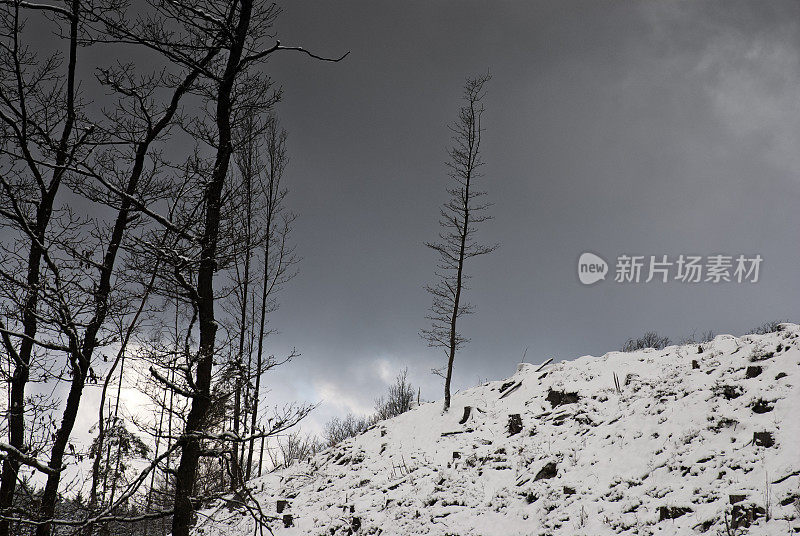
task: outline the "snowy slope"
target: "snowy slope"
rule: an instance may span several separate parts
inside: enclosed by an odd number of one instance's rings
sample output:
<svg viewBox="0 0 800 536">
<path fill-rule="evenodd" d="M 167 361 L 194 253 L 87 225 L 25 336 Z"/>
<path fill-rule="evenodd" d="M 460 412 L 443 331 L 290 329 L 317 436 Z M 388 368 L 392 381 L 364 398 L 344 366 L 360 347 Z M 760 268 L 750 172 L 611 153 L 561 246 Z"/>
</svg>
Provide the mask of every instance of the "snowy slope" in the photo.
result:
<svg viewBox="0 0 800 536">
<path fill-rule="evenodd" d="M 800 325 L 785 324 L 781 332 L 737 338 L 723 334 L 710 343 L 628 353 L 613 352 L 545 366 L 522 364 L 511 378 L 482 385 L 454 395 L 452 410 L 443 415 L 441 401 L 423 405 L 301 463 L 250 482 L 265 513 L 278 519 L 272 528 L 276 535 L 367 534 L 501 535 L 716 534 L 786 535 L 800 532 L 800 436 Z M 202 512 L 195 535 L 253 534 L 252 519 L 220 503 Z M 511 417 L 519 416 L 523 429 L 511 435 Z M 465 423 L 460 423 L 466 406 L 473 408 Z M 289 501 L 281 513 L 277 512 L 279 499 Z"/>
</svg>

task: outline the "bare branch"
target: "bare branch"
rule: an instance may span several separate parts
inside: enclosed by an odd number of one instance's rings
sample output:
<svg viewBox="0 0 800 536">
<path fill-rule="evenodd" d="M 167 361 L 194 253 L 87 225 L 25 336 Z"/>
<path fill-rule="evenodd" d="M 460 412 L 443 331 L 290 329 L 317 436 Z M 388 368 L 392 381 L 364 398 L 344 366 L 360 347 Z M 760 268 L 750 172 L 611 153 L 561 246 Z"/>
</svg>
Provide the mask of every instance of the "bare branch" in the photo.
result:
<svg viewBox="0 0 800 536">
<path fill-rule="evenodd" d="M 244 57 L 241 62 L 242 66 L 264 58 L 277 51 L 285 50 L 288 51 L 296 51 L 301 52 L 317 60 L 329 62 L 340 62 L 350 54 L 350 50 L 338 58 L 329 58 L 315 54 L 302 47 L 291 47 L 281 46 L 279 39 L 275 45 L 263 51 Z"/>
<path fill-rule="evenodd" d="M 36 469 L 47 474 L 59 474 L 64 468 L 59 469 L 50 467 L 31 456 L 25 454 L 19 450 L 12 446 L 2 442 L 0 442 L 0 451 L 2 451 L 22 464 Z"/>
</svg>

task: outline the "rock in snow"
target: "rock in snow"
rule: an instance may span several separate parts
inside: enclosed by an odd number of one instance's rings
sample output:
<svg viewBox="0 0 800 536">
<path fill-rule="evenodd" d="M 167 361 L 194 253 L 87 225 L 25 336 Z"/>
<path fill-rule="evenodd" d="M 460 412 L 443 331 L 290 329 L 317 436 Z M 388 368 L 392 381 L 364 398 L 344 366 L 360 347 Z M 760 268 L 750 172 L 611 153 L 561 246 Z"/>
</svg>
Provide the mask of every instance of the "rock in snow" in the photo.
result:
<svg viewBox="0 0 800 536">
<path fill-rule="evenodd" d="M 778 333 L 737 337 L 722 335 L 698 349 L 697 344 L 584 357 L 547 366 L 545 376 L 534 366 L 519 366 L 515 376 L 454 394 L 451 411 L 443 415 L 441 402 L 424 404 L 298 464 L 248 482 L 266 515 L 276 517 L 271 529 L 277 536 L 366 534 L 377 535 L 644 535 L 718 534 L 782 535 L 800 533 L 800 326 L 786 323 Z M 222 500 L 201 513 L 194 535 L 253 535 L 253 520 L 244 512 L 229 511 Z M 627 380 L 619 391 L 614 375 Z"/>
</svg>

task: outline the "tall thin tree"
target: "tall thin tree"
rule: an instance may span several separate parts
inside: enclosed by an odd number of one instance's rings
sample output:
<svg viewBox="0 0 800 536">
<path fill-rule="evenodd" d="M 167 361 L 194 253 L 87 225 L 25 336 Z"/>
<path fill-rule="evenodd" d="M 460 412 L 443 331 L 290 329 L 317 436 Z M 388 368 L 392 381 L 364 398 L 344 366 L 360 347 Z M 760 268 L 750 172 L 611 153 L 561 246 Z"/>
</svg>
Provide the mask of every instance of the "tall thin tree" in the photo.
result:
<svg viewBox="0 0 800 536">
<path fill-rule="evenodd" d="M 287 132 L 280 128 L 277 118 L 271 117 L 265 128 L 263 142 L 266 148 L 265 177 L 259 176 L 260 187 L 265 198 L 263 222 L 264 241 L 263 250 L 263 267 L 259 325 L 255 339 L 257 343 L 255 381 L 252 398 L 251 431 L 257 428 L 261 377 L 266 370 L 289 361 L 297 355 L 293 350 L 289 356 L 279 362 L 272 355 L 264 359 L 264 340 L 270 334 L 266 328 L 267 316 L 278 308 L 274 295 L 282 286 L 297 274 L 294 268 L 300 259 L 295 256 L 293 247 L 287 241 L 296 215 L 285 210 L 284 201 L 288 191 L 282 184 L 283 173 L 288 160 L 286 149 Z M 253 436 L 248 446 L 246 479 L 251 478 L 255 441 Z M 261 445 L 263 450 L 264 438 L 262 437 Z"/>
<path fill-rule="evenodd" d="M 451 401 L 451 387 L 454 361 L 457 350 L 469 340 L 458 331 L 457 322 L 460 317 L 473 311 L 472 306 L 464 300 L 463 293 L 467 287 L 465 283 L 468 278 L 464 271 L 465 261 L 474 257 L 489 254 L 499 246 L 479 244 L 475 239 L 477 225 L 492 218 L 486 211 L 491 205 L 482 200 L 486 192 L 476 188 L 475 181 L 482 177 L 480 170 L 484 163 L 481 157 L 482 126 L 484 86 L 491 78 L 489 74 L 467 78 L 464 88 L 463 103 L 460 109 L 457 120 L 449 127 L 453 134 L 452 145 L 447 152 L 450 183 L 447 188 L 450 199 L 441 207 L 439 223 L 441 227 L 438 241 L 425 244 L 439 254 L 435 284 L 424 287 L 433 297 L 430 313 L 426 317 L 431 323 L 429 328 L 421 330 L 420 335 L 432 347 L 443 347 L 447 356 L 446 370 L 434 369 L 436 373 L 444 376 L 444 410 L 448 411 Z"/>
</svg>

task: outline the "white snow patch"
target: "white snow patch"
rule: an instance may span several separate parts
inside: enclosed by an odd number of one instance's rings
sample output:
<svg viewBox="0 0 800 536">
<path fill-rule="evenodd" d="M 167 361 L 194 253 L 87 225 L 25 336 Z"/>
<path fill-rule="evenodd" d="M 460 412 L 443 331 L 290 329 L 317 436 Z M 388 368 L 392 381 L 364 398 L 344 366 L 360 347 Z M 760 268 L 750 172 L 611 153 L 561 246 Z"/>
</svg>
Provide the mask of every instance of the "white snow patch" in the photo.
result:
<svg viewBox="0 0 800 536">
<path fill-rule="evenodd" d="M 726 534 L 725 519 L 752 517 L 747 535 L 783 535 L 800 532 L 800 515 L 795 505 L 800 493 L 800 325 L 786 324 L 781 331 L 761 336 L 719 336 L 710 343 L 584 357 L 543 367 L 523 366 L 508 380 L 496 381 L 455 394 L 450 412 L 443 413 L 441 402 L 425 404 L 289 468 L 249 482 L 264 512 L 277 518 L 271 529 L 277 536 L 366 534 L 401 535 L 631 535 Z M 253 519 L 220 500 L 203 511 L 194 533 L 206 536 L 254 534 Z M 337 389 L 324 398 L 353 410 L 358 405 Z M 277 512 L 278 500 L 289 502 L 285 511 Z M 745 496 L 735 506 L 730 495 Z M 283 516 L 291 516 L 291 526 L 284 527 Z M 522 430 L 512 434 L 515 423 L 521 422 Z M 769 496 L 769 521 L 764 517 Z"/>
</svg>

